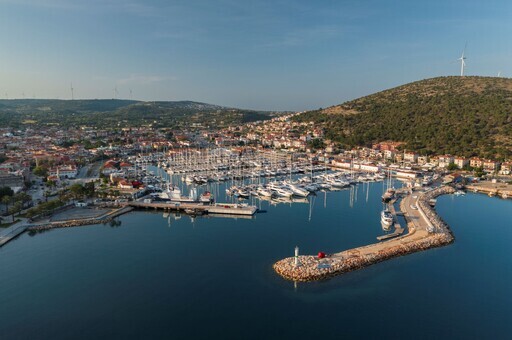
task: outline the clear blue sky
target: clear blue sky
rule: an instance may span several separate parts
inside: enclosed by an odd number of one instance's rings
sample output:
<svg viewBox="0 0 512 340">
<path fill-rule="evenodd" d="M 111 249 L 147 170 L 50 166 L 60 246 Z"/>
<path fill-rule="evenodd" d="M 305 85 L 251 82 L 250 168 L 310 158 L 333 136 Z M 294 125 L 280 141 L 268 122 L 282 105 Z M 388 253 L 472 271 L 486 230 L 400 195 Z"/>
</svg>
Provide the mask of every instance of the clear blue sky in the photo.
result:
<svg viewBox="0 0 512 340">
<path fill-rule="evenodd" d="M 408 82 L 443 75 L 459 74 L 459 64 L 454 62 L 459 57 L 467 40 L 467 75 L 496 75 L 500 70 L 503 77 L 512 77 L 512 1 L 431 0 L 427 1 L 400 0 L 390 1 L 266 0 L 254 1 L 234 0 L 132 1 L 110 0 L 0 0 L 0 98 L 33 98 L 71 98 L 70 82 L 75 89 L 75 98 L 112 98 L 115 86 L 121 98 L 128 98 L 132 88 L 134 100 L 193 100 L 236 107 L 276 110 L 300 110 L 325 107 Z"/>
</svg>

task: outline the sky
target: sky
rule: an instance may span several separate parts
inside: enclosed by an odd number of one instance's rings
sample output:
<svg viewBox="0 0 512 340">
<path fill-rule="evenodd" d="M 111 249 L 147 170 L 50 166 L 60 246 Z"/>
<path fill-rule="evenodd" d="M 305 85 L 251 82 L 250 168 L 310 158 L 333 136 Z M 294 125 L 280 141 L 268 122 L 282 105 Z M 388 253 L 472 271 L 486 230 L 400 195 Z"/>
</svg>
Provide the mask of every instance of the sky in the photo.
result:
<svg viewBox="0 0 512 340">
<path fill-rule="evenodd" d="M 459 59 L 466 43 L 466 75 L 512 77 L 512 1 L 388 0 L 182 0 L 0 0 L 0 98 L 48 98 L 71 99 L 71 83 L 75 99 L 120 98 L 143 100 L 191 100 L 233 107 L 263 110 L 290 110 L 299 111 L 329 106 L 413 81 L 439 76 L 458 75 L 460 71 Z"/>
</svg>

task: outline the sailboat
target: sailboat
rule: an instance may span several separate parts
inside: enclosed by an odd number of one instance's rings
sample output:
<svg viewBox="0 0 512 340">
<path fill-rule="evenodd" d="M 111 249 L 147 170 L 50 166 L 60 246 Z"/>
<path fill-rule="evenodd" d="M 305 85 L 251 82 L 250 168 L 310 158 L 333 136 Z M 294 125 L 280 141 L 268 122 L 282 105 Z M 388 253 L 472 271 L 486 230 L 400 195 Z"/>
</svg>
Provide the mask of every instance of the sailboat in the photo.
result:
<svg viewBox="0 0 512 340">
<path fill-rule="evenodd" d="M 387 189 L 382 196 L 382 201 L 385 203 L 387 203 L 393 199 L 395 194 L 395 189 L 392 187 L 391 182 L 392 178 L 391 177 L 391 170 L 389 170 L 388 175 L 387 185 Z"/>
</svg>

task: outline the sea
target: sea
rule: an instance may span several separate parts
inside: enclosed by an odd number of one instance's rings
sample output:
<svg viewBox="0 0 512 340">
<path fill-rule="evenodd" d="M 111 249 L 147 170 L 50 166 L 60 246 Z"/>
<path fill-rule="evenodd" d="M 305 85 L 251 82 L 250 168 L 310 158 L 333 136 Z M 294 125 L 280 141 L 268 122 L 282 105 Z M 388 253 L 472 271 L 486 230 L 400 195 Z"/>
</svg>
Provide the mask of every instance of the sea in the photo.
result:
<svg viewBox="0 0 512 340">
<path fill-rule="evenodd" d="M 33 234 L 23 234 L 0 249 L 0 339 L 372 339 L 509 339 L 512 331 L 512 201 L 469 193 L 464 196 L 444 196 L 439 198 L 436 209 L 454 232 L 455 242 L 451 245 L 385 261 L 366 268 L 323 281 L 307 283 L 295 283 L 279 277 L 271 268 L 275 261 L 292 255 L 297 245 L 301 254 L 331 253 L 375 242 L 376 237 L 385 233 L 380 223 L 382 182 L 372 182 L 337 191 L 319 192 L 306 200 L 291 202 L 248 201 L 263 210 L 252 218 L 178 215 L 154 211 L 136 211 L 119 217 L 118 223 L 59 229 Z M 233 201 L 224 192 L 229 183 L 211 185 L 210 189 L 219 201 Z"/>
</svg>

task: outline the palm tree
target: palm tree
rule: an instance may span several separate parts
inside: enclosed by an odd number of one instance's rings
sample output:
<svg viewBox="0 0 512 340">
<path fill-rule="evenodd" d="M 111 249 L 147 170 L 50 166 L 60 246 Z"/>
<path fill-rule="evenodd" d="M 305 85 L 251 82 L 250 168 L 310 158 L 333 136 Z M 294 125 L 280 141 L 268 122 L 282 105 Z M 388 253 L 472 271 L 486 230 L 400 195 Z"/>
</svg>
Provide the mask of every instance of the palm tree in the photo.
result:
<svg viewBox="0 0 512 340">
<path fill-rule="evenodd" d="M 6 213 L 8 212 L 9 204 L 11 203 L 12 197 L 7 195 L 6 195 L 2 197 L 1 200 L 2 203 L 5 204 L 5 209 Z"/>
</svg>

